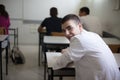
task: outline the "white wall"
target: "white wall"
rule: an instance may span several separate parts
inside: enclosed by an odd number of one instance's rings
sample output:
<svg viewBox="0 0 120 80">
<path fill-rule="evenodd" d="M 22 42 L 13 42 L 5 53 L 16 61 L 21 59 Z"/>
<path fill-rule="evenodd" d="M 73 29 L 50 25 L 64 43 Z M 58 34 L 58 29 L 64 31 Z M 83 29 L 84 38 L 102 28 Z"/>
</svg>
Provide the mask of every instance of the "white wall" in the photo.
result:
<svg viewBox="0 0 120 80">
<path fill-rule="evenodd" d="M 38 44 L 38 34 L 37 29 L 39 25 L 40 24 L 24 24 L 23 21 L 19 20 L 11 20 L 11 26 L 9 27 L 14 28 L 18 27 L 19 37 L 19 44 Z M 10 37 L 11 42 L 13 43 L 13 37 Z"/>
<path fill-rule="evenodd" d="M 10 18 L 18 19 L 22 19 L 23 15 L 22 14 L 23 4 L 23 0 L 0 0 L 0 3 L 2 3 L 6 6 L 6 10 L 9 12 Z"/>
<path fill-rule="evenodd" d="M 82 1 L 80 0 L 28 0 L 30 1 L 26 0 L 23 0 L 23 7 L 24 5 L 23 10 L 24 8 L 23 13 L 24 19 L 31 20 L 43 20 L 44 18 L 49 16 L 49 9 L 52 7 L 57 7 L 58 9 L 59 17 L 62 17 L 67 14 L 72 13 L 76 13 L 77 9 L 77 7 L 78 7 L 80 2 Z"/>
<path fill-rule="evenodd" d="M 83 6 L 87 6 L 89 7 L 91 11 L 91 15 L 95 15 L 99 17 L 103 25 L 103 29 L 106 31 L 110 31 L 109 32 L 114 34 L 119 37 L 120 37 L 120 10 L 114 10 L 116 5 L 116 0 L 81 0 L 78 4 L 78 0 L 75 1 L 77 2 L 73 4 L 76 5 L 74 4 L 78 5 L 73 7 L 75 7 L 75 10 L 73 10 L 73 13 L 78 14 L 79 8 L 81 8 Z M 27 14 L 23 13 L 25 12 L 23 8 L 24 6 L 28 6 L 26 5 L 28 4 L 24 5 L 24 2 L 28 0 L 0 0 L 0 4 L 1 3 L 5 4 L 8 11 L 9 13 L 10 11 L 11 21 L 11 26 L 9 27 L 18 27 L 19 29 L 19 43 L 22 44 L 38 44 L 38 36 L 37 29 L 40 24 L 38 20 L 38 23 L 34 23 L 35 22 L 33 21 L 34 22 L 32 23 L 25 23 L 23 19 L 27 17 L 23 17 Z M 14 13 L 14 10 L 12 10 L 10 9 L 14 6 L 15 6 L 17 5 L 13 5 L 18 3 L 14 3 L 14 1 L 19 2 L 21 2 L 21 4 L 22 5 L 16 6 L 20 9 L 20 11 L 15 9 L 15 11 L 17 11 L 19 12 L 15 12 L 15 17 L 12 13 Z M 61 14 L 65 12 L 59 12 L 59 16 L 63 16 L 65 14 Z M 42 4 L 44 3 L 44 0 L 36 0 L 41 2 L 39 3 Z M 49 6 L 52 6 L 47 3 L 47 2 L 45 3 L 49 5 L 46 5 L 47 8 L 49 8 Z M 65 0 L 66 6 L 65 8 L 69 7 L 68 6 L 66 1 Z M 33 1 L 35 0 L 30 0 L 27 2 L 32 3 L 29 1 Z M 60 3 L 59 9 L 61 9 L 60 6 L 62 6 L 62 3 L 61 5 Z M 45 7 L 42 7 L 41 10 L 45 9 Z M 30 19 L 31 21 L 31 18 L 27 18 L 28 19 Z M 32 10 L 30 7 L 31 11 L 32 13 Z M 37 11 L 40 9 L 35 10 Z M 34 18 L 33 20 L 34 20 L 36 19 L 33 17 Z M 16 16 L 17 14 L 18 16 L 18 17 Z M 30 15 L 32 16 L 31 13 Z M 29 7 L 29 4 L 28 5 Z"/>
</svg>

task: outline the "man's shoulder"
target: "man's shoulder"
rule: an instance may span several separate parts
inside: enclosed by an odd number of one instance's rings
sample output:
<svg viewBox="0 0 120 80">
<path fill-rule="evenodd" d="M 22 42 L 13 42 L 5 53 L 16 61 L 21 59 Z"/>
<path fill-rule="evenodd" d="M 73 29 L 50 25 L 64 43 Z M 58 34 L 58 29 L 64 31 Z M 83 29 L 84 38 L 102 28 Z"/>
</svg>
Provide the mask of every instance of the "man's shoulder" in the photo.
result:
<svg viewBox="0 0 120 80">
<path fill-rule="evenodd" d="M 62 18 L 60 17 L 57 18 L 62 20 Z"/>
<path fill-rule="evenodd" d="M 51 17 L 47 17 L 42 21 L 44 22 L 48 22 L 52 20 L 52 18 Z"/>
<path fill-rule="evenodd" d="M 62 20 L 62 18 L 60 17 L 55 17 L 57 18 L 55 19 Z"/>
<path fill-rule="evenodd" d="M 51 19 L 51 17 L 46 17 L 45 20 L 47 20 Z"/>
<path fill-rule="evenodd" d="M 58 19 L 56 20 L 61 20 L 63 19 L 59 17 L 53 18 L 55 17 L 48 17 L 44 19 L 47 20 L 53 20 L 56 19 L 54 20 Z"/>
</svg>

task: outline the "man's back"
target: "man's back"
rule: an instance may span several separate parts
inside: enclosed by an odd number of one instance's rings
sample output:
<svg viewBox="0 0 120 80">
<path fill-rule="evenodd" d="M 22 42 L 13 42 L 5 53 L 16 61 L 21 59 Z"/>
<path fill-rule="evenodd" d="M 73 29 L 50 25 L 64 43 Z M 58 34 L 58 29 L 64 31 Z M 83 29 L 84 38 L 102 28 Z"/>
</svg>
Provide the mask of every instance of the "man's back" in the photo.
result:
<svg viewBox="0 0 120 80">
<path fill-rule="evenodd" d="M 50 17 L 45 18 L 38 29 L 38 32 L 42 32 L 44 26 L 45 28 L 46 26 L 46 33 L 47 35 L 51 35 L 51 32 L 62 32 L 61 23 L 62 18 L 60 18 L 57 16 L 58 14 L 57 8 L 56 7 L 52 7 L 51 9 L 50 7 Z"/>
<path fill-rule="evenodd" d="M 61 23 L 62 18 L 54 17 L 48 17 L 50 18 L 46 18 L 42 23 L 41 26 L 45 26 L 46 27 L 47 35 L 50 35 L 52 31 L 53 32 L 62 32 Z"/>
<path fill-rule="evenodd" d="M 51 35 L 51 32 L 62 32 L 61 23 L 62 18 L 60 18 L 57 16 L 58 14 L 57 8 L 55 7 L 51 7 L 50 10 L 50 17 L 45 18 L 41 24 L 38 29 L 38 32 L 42 32 L 44 28 L 42 27 L 46 27 L 46 33 L 47 35 Z"/>
<path fill-rule="evenodd" d="M 102 36 L 102 29 L 101 24 L 98 18 L 94 16 L 86 15 L 88 16 L 84 16 L 80 17 L 80 19 L 82 23 L 84 28 L 89 31 L 97 33 Z"/>
</svg>

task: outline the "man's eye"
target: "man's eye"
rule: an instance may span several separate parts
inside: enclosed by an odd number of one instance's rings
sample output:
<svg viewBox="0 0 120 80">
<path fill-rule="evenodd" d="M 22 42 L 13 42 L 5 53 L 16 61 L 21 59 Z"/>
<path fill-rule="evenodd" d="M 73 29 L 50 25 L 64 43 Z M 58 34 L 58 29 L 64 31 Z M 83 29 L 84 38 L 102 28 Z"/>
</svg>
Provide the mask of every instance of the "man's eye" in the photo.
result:
<svg viewBox="0 0 120 80">
<path fill-rule="evenodd" d="M 71 30 L 73 28 L 70 26 L 66 29 Z"/>
</svg>

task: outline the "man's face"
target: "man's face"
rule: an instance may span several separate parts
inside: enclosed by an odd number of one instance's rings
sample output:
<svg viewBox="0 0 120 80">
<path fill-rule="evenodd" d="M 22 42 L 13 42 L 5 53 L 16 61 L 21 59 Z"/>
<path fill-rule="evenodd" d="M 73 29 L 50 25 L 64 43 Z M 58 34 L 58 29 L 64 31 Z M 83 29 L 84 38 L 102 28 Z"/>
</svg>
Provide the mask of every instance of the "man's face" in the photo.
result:
<svg viewBox="0 0 120 80">
<path fill-rule="evenodd" d="M 81 31 L 81 24 L 76 24 L 74 20 L 69 20 L 67 21 L 63 24 L 62 25 L 63 32 L 64 32 L 66 37 L 69 39 L 72 39 L 70 38 L 80 33 Z"/>
<path fill-rule="evenodd" d="M 81 17 L 86 15 L 86 13 L 81 11 L 79 11 L 79 16 Z"/>
</svg>

